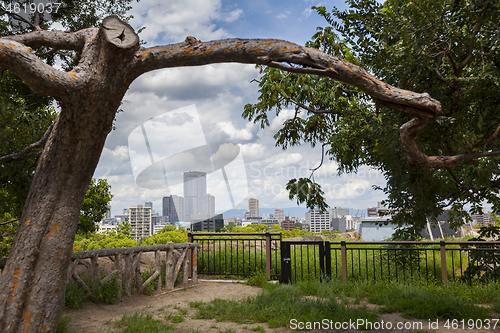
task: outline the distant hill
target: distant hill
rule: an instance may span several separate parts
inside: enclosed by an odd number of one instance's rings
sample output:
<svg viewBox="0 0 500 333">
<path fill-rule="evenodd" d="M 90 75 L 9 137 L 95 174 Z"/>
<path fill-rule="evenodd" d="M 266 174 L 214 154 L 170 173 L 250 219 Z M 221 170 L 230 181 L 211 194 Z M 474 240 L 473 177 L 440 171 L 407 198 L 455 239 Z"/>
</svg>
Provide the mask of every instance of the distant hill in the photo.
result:
<svg viewBox="0 0 500 333">
<path fill-rule="evenodd" d="M 303 207 L 292 207 L 288 208 L 279 208 L 284 210 L 285 216 L 305 217 L 305 213 L 310 209 Z M 235 217 L 240 219 L 244 219 L 244 213 L 248 210 L 244 209 L 233 209 L 222 212 L 223 216 L 227 218 L 231 218 Z M 274 213 L 275 208 L 259 208 L 260 216 L 264 217 L 268 217 Z M 365 216 L 367 212 L 366 209 L 354 209 L 350 208 L 350 215 Z"/>
</svg>

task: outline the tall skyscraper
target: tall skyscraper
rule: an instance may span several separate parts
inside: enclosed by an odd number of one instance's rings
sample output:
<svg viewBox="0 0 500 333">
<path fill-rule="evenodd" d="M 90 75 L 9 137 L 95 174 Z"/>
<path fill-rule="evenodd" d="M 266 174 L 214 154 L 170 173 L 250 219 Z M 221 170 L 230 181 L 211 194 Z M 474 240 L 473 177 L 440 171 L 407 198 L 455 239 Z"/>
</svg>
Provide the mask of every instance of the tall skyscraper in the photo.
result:
<svg viewBox="0 0 500 333">
<path fill-rule="evenodd" d="M 170 224 L 181 221 L 184 221 L 185 217 L 184 210 L 184 199 L 182 196 L 172 195 L 171 196 L 163 197 L 163 217 L 168 216 Z"/>
<path fill-rule="evenodd" d="M 259 217 L 259 202 L 257 199 L 251 198 L 248 201 L 248 207 L 249 217 Z"/>
<path fill-rule="evenodd" d="M 191 221 L 191 215 L 196 214 L 207 214 L 203 210 L 202 198 L 207 194 L 206 191 L 207 187 L 206 182 L 206 172 L 189 171 L 184 173 L 184 197 L 185 217 L 185 221 Z"/>
</svg>

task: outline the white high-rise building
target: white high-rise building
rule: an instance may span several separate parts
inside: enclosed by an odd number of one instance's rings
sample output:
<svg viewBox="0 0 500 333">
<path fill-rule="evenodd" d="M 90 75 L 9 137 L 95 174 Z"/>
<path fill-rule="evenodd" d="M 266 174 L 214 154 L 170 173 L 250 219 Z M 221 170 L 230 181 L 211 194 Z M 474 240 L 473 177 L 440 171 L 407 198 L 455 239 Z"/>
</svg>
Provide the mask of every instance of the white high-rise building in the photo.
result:
<svg viewBox="0 0 500 333">
<path fill-rule="evenodd" d="M 284 211 L 280 209 L 275 209 L 275 211 L 274 215 L 275 219 L 277 219 L 279 223 L 283 222 L 285 219 Z"/>
<path fill-rule="evenodd" d="M 215 215 L 215 197 L 210 194 L 206 194 L 201 197 L 201 208 L 202 214 L 213 215 Z"/>
<path fill-rule="evenodd" d="M 258 200 L 254 198 L 250 198 L 248 201 L 248 207 L 249 217 L 259 217 L 259 202 Z"/>
<path fill-rule="evenodd" d="M 191 171 L 184 173 L 184 221 L 188 222 L 192 220 L 191 216 L 200 214 L 205 215 L 215 215 L 215 198 L 212 194 L 207 194 L 206 173 L 204 172 Z"/>
<path fill-rule="evenodd" d="M 132 238 L 137 241 L 152 235 L 151 207 L 146 207 L 142 205 L 139 205 L 135 207 L 129 207 L 129 222 L 131 226 L 132 230 Z"/>
<path fill-rule="evenodd" d="M 322 212 L 318 209 L 312 209 L 305 213 L 305 218 L 306 222 L 310 227 L 310 231 L 319 233 L 324 230 L 331 230 L 330 216 L 331 212 L 327 211 Z"/>
<path fill-rule="evenodd" d="M 184 196 L 185 214 L 184 221 L 191 221 L 191 215 L 196 214 L 202 214 L 201 208 L 202 204 L 201 200 L 206 193 L 206 172 L 189 171 L 184 173 Z"/>
</svg>

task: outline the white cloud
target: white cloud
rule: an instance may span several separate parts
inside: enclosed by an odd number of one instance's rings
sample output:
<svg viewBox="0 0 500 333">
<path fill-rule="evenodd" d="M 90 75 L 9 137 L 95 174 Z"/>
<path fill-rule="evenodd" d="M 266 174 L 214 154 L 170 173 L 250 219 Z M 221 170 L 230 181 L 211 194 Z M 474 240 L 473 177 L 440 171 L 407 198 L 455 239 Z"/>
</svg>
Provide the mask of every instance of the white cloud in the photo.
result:
<svg viewBox="0 0 500 333">
<path fill-rule="evenodd" d="M 148 1 L 140 2 L 134 6 L 131 12 L 134 17 L 131 21 L 131 25 L 136 28 L 143 27 L 147 27 L 139 36 L 147 42 L 153 44 L 164 41 L 174 41 L 178 42 L 183 40 L 188 36 L 193 36 L 201 40 L 208 40 L 225 38 L 230 36 L 229 32 L 222 28 L 218 28 L 214 22 L 219 20 L 229 22 L 233 21 L 239 18 L 243 13 L 241 9 L 235 9 L 227 12 L 223 9 L 221 0 L 171 0 L 166 2 L 162 0 L 152 0 Z"/>
<path fill-rule="evenodd" d="M 217 123 L 217 127 L 222 131 L 228 135 L 231 140 L 251 140 L 253 136 L 251 131 L 255 126 L 255 124 L 251 123 L 247 123 L 244 129 L 240 129 L 236 128 L 232 122 L 228 121 L 225 121 Z"/>
<path fill-rule="evenodd" d="M 290 12 L 288 11 L 284 11 L 286 12 L 281 13 L 275 17 L 278 19 L 283 19 L 287 18 L 290 14 Z"/>
<path fill-rule="evenodd" d="M 258 71 L 254 65 L 240 64 L 211 64 L 211 65 L 192 67 L 174 68 L 154 71 L 143 75 L 133 82 L 132 90 L 136 92 L 152 92 L 159 96 L 164 96 L 171 100 L 181 100 L 213 98 L 223 90 L 234 88 L 247 89 L 253 87 L 256 91 L 257 87 L 249 82 L 258 76 Z"/>
<path fill-rule="evenodd" d="M 278 116 L 273 118 L 267 130 L 273 135 L 280 129 L 283 127 L 283 123 L 287 120 L 293 118 L 295 114 L 295 110 L 293 109 L 285 109 L 281 110 Z"/>
<path fill-rule="evenodd" d="M 230 12 L 226 14 L 223 20 L 226 22 L 231 22 L 235 21 L 240 18 L 243 14 L 243 12 L 241 9 L 237 9 L 235 10 Z"/>
<path fill-rule="evenodd" d="M 309 17 L 311 15 L 312 11 L 313 10 L 309 7 L 305 8 L 303 12 L 301 13 L 307 17 Z"/>
<path fill-rule="evenodd" d="M 243 156 L 250 161 L 257 161 L 261 160 L 266 157 L 267 151 L 267 147 L 259 143 L 251 143 L 247 144 L 242 144 L 240 147 L 242 151 Z"/>
<path fill-rule="evenodd" d="M 266 160 L 269 164 L 268 166 L 271 167 L 284 167 L 288 166 L 295 165 L 302 161 L 303 157 L 302 154 L 298 153 L 291 153 L 285 152 L 276 156 L 276 155 Z"/>
</svg>

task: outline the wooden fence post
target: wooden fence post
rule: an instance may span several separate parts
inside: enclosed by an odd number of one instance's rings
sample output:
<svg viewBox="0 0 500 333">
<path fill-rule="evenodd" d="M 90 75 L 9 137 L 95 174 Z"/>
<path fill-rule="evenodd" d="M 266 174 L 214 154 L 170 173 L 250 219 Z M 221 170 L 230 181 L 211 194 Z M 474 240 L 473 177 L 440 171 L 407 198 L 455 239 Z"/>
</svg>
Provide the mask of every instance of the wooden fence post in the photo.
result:
<svg viewBox="0 0 500 333">
<path fill-rule="evenodd" d="M 143 252 L 138 252 L 135 257 L 134 259 L 133 266 L 133 276 L 135 275 L 137 293 L 143 293 L 144 289 L 142 279 L 142 275 L 140 269 L 140 260 L 142 253 Z"/>
<path fill-rule="evenodd" d="M 185 284 L 189 283 L 188 282 L 188 276 L 190 273 L 191 257 L 189 254 L 191 251 L 192 250 L 188 249 L 188 254 L 185 258 L 184 260 L 183 267 L 183 279 L 182 283 Z"/>
<path fill-rule="evenodd" d="M 166 266 L 166 288 L 169 289 L 173 289 L 174 287 L 175 281 L 173 281 L 173 274 L 174 266 L 173 268 L 174 253 L 173 255 L 174 248 L 173 243 L 170 243 L 167 251 Z"/>
<path fill-rule="evenodd" d="M 440 241 L 440 245 L 441 261 L 441 268 L 442 280 L 444 285 L 447 285 L 448 280 L 447 273 L 446 256 L 446 252 L 445 241 Z"/>
<path fill-rule="evenodd" d="M 269 280 L 271 277 L 271 261 L 272 255 L 271 257 L 272 252 L 271 245 L 271 236 L 269 232 L 266 232 L 265 236 L 266 244 L 266 270 Z"/>
<path fill-rule="evenodd" d="M 97 295 L 100 288 L 100 277 L 98 265 L 98 258 L 96 255 L 91 257 L 91 265 L 92 285 L 93 283 L 92 290 L 95 296 L 96 295 Z"/>
<path fill-rule="evenodd" d="M 190 250 L 188 250 L 188 257 L 189 261 L 188 266 L 188 276 L 191 277 L 192 277 L 192 251 Z M 192 243 L 193 241 L 193 237 L 192 233 L 188 233 L 188 243 Z"/>
<path fill-rule="evenodd" d="M 342 275 L 342 279 L 343 283 L 347 283 L 348 279 L 347 270 L 347 258 L 346 243 L 345 241 L 341 241 L 341 259 Z"/>
<path fill-rule="evenodd" d="M 120 253 L 115 256 L 115 261 L 114 266 L 116 271 L 117 270 L 118 272 L 116 278 L 116 295 L 117 301 L 120 301 L 121 297 L 122 281 L 122 277 L 123 273 L 121 265 L 122 258 L 122 254 Z"/>
<path fill-rule="evenodd" d="M 161 257 L 160 251 L 155 251 L 155 274 L 158 274 L 157 288 L 156 286 L 157 291 L 161 291 L 162 287 L 161 270 L 160 256 Z"/>
<path fill-rule="evenodd" d="M 133 273 L 132 266 L 132 254 L 128 252 L 125 256 L 124 265 L 124 274 L 125 282 L 124 280 L 125 293 L 129 296 L 131 295 L 132 287 L 132 278 L 133 280 L 132 273 Z"/>
</svg>

